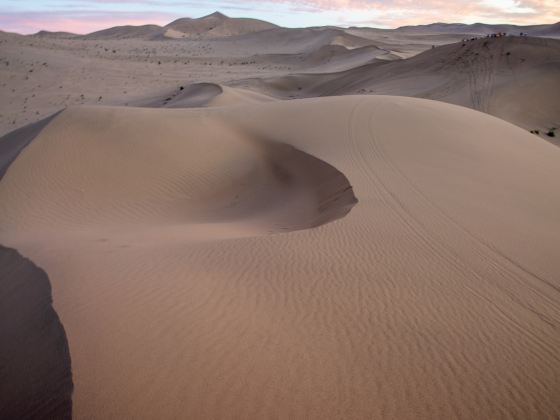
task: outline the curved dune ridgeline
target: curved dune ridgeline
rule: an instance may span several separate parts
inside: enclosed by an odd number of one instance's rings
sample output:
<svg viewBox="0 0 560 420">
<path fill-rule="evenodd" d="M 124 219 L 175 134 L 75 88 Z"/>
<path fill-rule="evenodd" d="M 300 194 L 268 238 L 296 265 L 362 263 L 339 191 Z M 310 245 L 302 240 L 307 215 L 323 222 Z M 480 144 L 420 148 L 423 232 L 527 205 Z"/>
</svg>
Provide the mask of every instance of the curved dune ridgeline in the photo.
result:
<svg viewBox="0 0 560 420">
<path fill-rule="evenodd" d="M 83 107 L 69 108 L 55 117 L 12 163 L 0 183 L 0 231 L 5 245 L 19 249 L 50 274 L 57 312 L 69 338 L 75 388 L 71 403 L 75 418 L 194 419 L 393 419 L 554 418 L 559 417 L 560 329 L 560 191 L 560 149 L 505 121 L 465 108 L 431 100 L 386 96 L 346 96 L 186 109 Z M 41 352 L 43 370 L 52 366 Z"/>
<path fill-rule="evenodd" d="M 62 113 L 30 147 L 43 157 L 32 165 L 33 171 L 12 169 L 5 184 L 9 190 L 11 181 L 27 183 L 31 201 L 45 197 L 44 208 L 27 207 L 28 199 L 4 207 L 6 220 L 12 222 L 33 212 L 42 221 L 35 225 L 39 230 L 76 229 L 91 229 L 108 224 L 123 227 L 144 226 L 183 229 L 200 238 L 206 230 L 224 236 L 249 236 L 303 229 L 317 226 L 345 215 L 356 202 L 350 183 L 342 173 L 327 163 L 290 145 L 284 145 L 275 137 L 251 133 L 238 124 L 226 122 L 219 113 L 205 114 L 198 110 L 137 109 L 92 107 L 69 109 Z M 32 154 L 21 157 L 24 163 Z M 81 162 L 75 168 L 76 159 Z"/>
<path fill-rule="evenodd" d="M 0 419 L 72 419 L 72 395 L 73 387 L 70 355 L 65 331 L 52 305 L 51 286 L 47 274 L 29 260 L 19 254 L 16 250 L 0 246 Z"/>
</svg>

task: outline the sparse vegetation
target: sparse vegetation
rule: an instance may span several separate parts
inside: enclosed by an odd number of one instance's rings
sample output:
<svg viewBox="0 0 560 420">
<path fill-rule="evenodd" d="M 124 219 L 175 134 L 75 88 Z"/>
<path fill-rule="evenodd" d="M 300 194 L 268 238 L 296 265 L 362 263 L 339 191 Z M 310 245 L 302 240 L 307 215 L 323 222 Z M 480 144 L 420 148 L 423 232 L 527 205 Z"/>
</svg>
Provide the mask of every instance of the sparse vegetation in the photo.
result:
<svg viewBox="0 0 560 420">
<path fill-rule="evenodd" d="M 556 136 L 555 132 L 557 128 L 555 127 L 553 127 L 545 134 L 549 137 L 554 137 Z"/>
</svg>

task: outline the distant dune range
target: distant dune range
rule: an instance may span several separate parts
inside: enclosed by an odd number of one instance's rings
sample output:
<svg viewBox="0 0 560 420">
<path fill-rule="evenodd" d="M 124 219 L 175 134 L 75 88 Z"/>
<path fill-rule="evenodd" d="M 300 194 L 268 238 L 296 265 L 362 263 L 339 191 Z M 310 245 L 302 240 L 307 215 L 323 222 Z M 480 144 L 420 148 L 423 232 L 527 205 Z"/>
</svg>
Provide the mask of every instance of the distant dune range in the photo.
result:
<svg viewBox="0 0 560 420">
<path fill-rule="evenodd" d="M 560 189 L 560 153 L 554 128 L 560 126 L 559 92 L 560 49 L 556 25 L 507 28 L 545 36 L 462 39 L 503 30 L 503 26 L 438 24 L 391 30 L 368 28 L 282 28 L 253 19 L 233 19 L 217 13 L 198 19 L 180 19 L 166 26 L 118 27 L 87 35 L 39 33 L 30 37 L 0 32 L 0 130 L 0 204 L 0 344 L 0 406 L 1 418 L 173 419 L 443 419 L 560 418 L 560 279 Z"/>
<path fill-rule="evenodd" d="M 218 38 L 242 35 L 276 29 L 294 32 L 301 30 L 284 28 L 262 20 L 245 18 L 231 18 L 219 12 L 216 12 L 200 18 L 180 18 L 164 26 L 150 24 L 137 26 L 132 25 L 120 26 L 98 31 L 85 35 L 74 34 L 67 32 L 58 32 L 40 31 L 32 36 L 61 38 L 80 37 L 85 39 L 142 38 L 198 38 Z M 411 26 L 404 26 L 391 30 L 363 27 L 350 27 L 349 31 L 358 31 L 384 33 L 398 32 L 403 33 L 430 34 L 469 34 L 475 36 L 481 36 L 503 32 L 515 35 L 522 33 L 532 36 L 560 37 L 560 22 L 554 24 L 532 25 L 489 24 L 477 23 L 473 24 L 445 23 Z M 326 27 L 325 29 L 339 30 L 335 27 Z"/>
<path fill-rule="evenodd" d="M 183 18 L 174 21 L 163 27 L 156 25 L 130 26 L 121 26 L 95 32 L 81 37 L 83 39 L 116 39 L 137 38 L 152 39 L 165 38 L 194 38 L 198 39 L 207 38 L 216 38 L 236 36 L 276 28 L 277 26 L 267 22 L 254 19 L 242 18 L 230 18 L 218 12 L 212 14 L 199 19 Z"/>
<path fill-rule="evenodd" d="M 140 105 L 161 106 L 163 101 L 169 106 L 202 106 L 178 89 L 193 84 L 208 83 L 252 90 L 261 95 L 284 99 L 350 94 L 384 94 L 410 96 L 439 100 L 468 107 L 497 116 L 529 130 L 538 130 L 541 137 L 554 141 L 547 133 L 560 126 L 560 99 L 552 92 L 559 91 L 560 39 L 560 24 L 524 26 L 475 24 L 436 24 L 393 29 L 320 27 L 316 28 L 283 28 L 260 20 L 228 17 L 218 12 L 198 19 L 183 18 L 166 25 L 120 26 L 84 35 L 42 31 L 29 37 L 0 32 L 0 93 L 4 99 L 0 104 L 0 135 L 39 120 L 69 105 Z M 505 38 L 485 38 L 499 31 L 512 35 Z M 233 96 L 215 96 L 228 99 L 223 104 L 231 105 Z M 179 95 L 183 100 L 170 102 L 165 99 Z M 476 41 L 462 42 L 473 37 L 485 37 Z M 237 94 L 258 96 L 236 89 Z M 530 37 L 518 37 L 521 32 Z"/>
<path fill-rule="evenodd" d="M 381 61 L 351 69 L 340 73 L 291 75 L 268 79 L 256 78 L 246 82 L 240 81 L 236 85 L 252 88 L 267 94 L 283 98 L 326 96 L 363 93 L 412 96 L 439 100 L 468 107 L 494 115 L 528 129 L 547 129 L 560 126 L 560 96 L 555 93 L 560 91 L 560 40 L 519 37 L 485 38 L 435 48 L 408 59 L 388 62 Z"/>
</svg>

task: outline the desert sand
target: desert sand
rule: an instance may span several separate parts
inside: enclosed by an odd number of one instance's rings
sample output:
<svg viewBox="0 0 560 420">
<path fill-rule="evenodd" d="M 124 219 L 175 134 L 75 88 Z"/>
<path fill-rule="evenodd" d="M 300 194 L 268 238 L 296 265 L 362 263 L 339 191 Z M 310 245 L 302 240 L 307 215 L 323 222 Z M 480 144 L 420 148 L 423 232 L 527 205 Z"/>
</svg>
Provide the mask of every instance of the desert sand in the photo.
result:
<svg viewBox="0 0 560 420">
<path fill-rule="evenodd" d="M 495 77 L 483 80 L 483 64 L 469 55 L 486 50 L 482 40 L 444 45 L 415 55 L 413 44 L 403 54 L 375 44 L 375 30 L 324 28 L 292 30 L 293 41 L 282 47 L 283 34 L 247 58 L 259 39 L 290 30 L 244 21 L 220 24 L 212 36 L 182 28 L 184 39 L 160 39 L 170 28 L 142 28 L 142 38 L 100 40 L 66 34 L 29 37 L 2 33 L 2 116 L 0 147 L 0 278 L 1 338 L 0 355 L 11 363 L 8 378 L 0 380 L 0 417 L 48 417 L 86 419 L 394 419 L 555 418 L 560 416 L 560 258 L 560 149 L 542 132 L 533 135 L 524 124 L 538 124 L 542 131 L 558 119 L 558 98 L 525 93 L 558 86 L 558 40 L 533 37 L 490 39 Z M 509 96 L 526 98 L 534 112 L 526 115 L 522 104 L 494 117 Z M 503 68 L 510 54 L 530 54 L 531 66 Z M 414 67 L 419 85 L 442 94 L 437 98 L 412 92 Z M 414 39 L 415 29 L 394 30 L 394 45 Z M 385 95 L 354 94 L 365 86 L 383 86 Z M 463 34 L 440 32 L 442 45 Z M 472 70 L 473 85 L 465 85 L 462 68 Z M 528 82 L 514 85 L 507 70 Z M 467 92 L 492 93 L 478 100 Z M 388 86 L 400 86 L 408 92 L 390 92 Z M 447 94 L 436 87 L 447 84 Z"/>
</svg>

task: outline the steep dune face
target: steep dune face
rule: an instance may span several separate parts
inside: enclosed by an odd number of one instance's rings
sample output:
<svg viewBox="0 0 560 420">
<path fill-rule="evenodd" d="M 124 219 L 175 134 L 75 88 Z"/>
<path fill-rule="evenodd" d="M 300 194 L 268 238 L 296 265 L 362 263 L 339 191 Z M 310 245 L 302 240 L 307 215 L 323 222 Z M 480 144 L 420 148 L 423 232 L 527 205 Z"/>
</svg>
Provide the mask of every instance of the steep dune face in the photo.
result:
<svg viewBox="0 0 560 420">
<path fill-rule="evenodd" d="M 542 132 L 559 125 L 560 98 L 550 92 L 560 91 L 560 41 L 550 39 L 508 37 L 483 39 L 435 48 L 412 58 L 385 63 L 377 62 L 339 73 L 316 75 L 295 75 L 262 80 L 252 80 L 245 83 L 239 82 L 239 86 L 252 86 L 265 93 L 282 97 L 322 96 L 346 94 L 367 93 L 412 96 L 439 100 L 472 108 L 497 116 L 527 129 L 538 129 Z"/>
<path fill-rule="evenodd" d="M 57 114 L 52 115 L 52 116 L 33 124 L 28 125 L 19 129 L 13 131 L 2 137 L 2 141 L 0 143 L 0 180 L 1 180 L 11 163 L 16 159 L 19 154 L 40 132 Z"/>
<path fill-rule="evenodd" d="M 398 97 L 348 96 L 193 110 L 93 108 L 70 109 L 56 117 L 12 163 L 0 184 L 0 229 L 4 242 L 21 250 L 49 273 L 56 308 L 68 334 L 75 386 L 73 408 L 76 418 L 308 418 L 313 419 L 554 418 L 560 415 L 558 398 L 560 302 L 558 245 L 560 241 L 560 196 L 555 181 L 560 178 L 560 149 L 498 118 L 440 102 Z M 312 229 L 297 229 L 322 223 L 321 214 L 333 221 Z M 347 213 L 354 200 L 348 185 L 360 201 Z"/>
<path fill-rule="evenodd" d="M 34 174 L 17 174 L 12 169 L 8 175 L 26 183 L 25 190 L 38 201 L 47 190 L 50 197 L 44 207 L 32 209 L 20 201 L 21 207 L 12 201 L 4 216 L 17 226 L 37 217 L 36 229 L 90 229 L 101 224 L 122 227 L 152 224 L 178 227 L 187 230 L 191 227 L 199 234 L 205 226 L 215 224 L 228 236 L 228 223 L 236 236 L 244 225 L 251 234 L 299 229 L 316 226 L 345 214 L 355 202 L 350 185 L 342 174 L 327 164 L 295 149 L 229 128 L 217 119 L 200 111 L 185 115 L 184 111 L 175 111 L 148 109 L 85 108 L 66 111 L 44 131 L 32 146 L 42 158 L 42 162 L 26 163 L 31 166 L 40 165 Z M 69 154 L 83 161 L 65 165 Z M 68 171 L 61 172 L 52 164 L 65 166 Z"/>
</svg>

